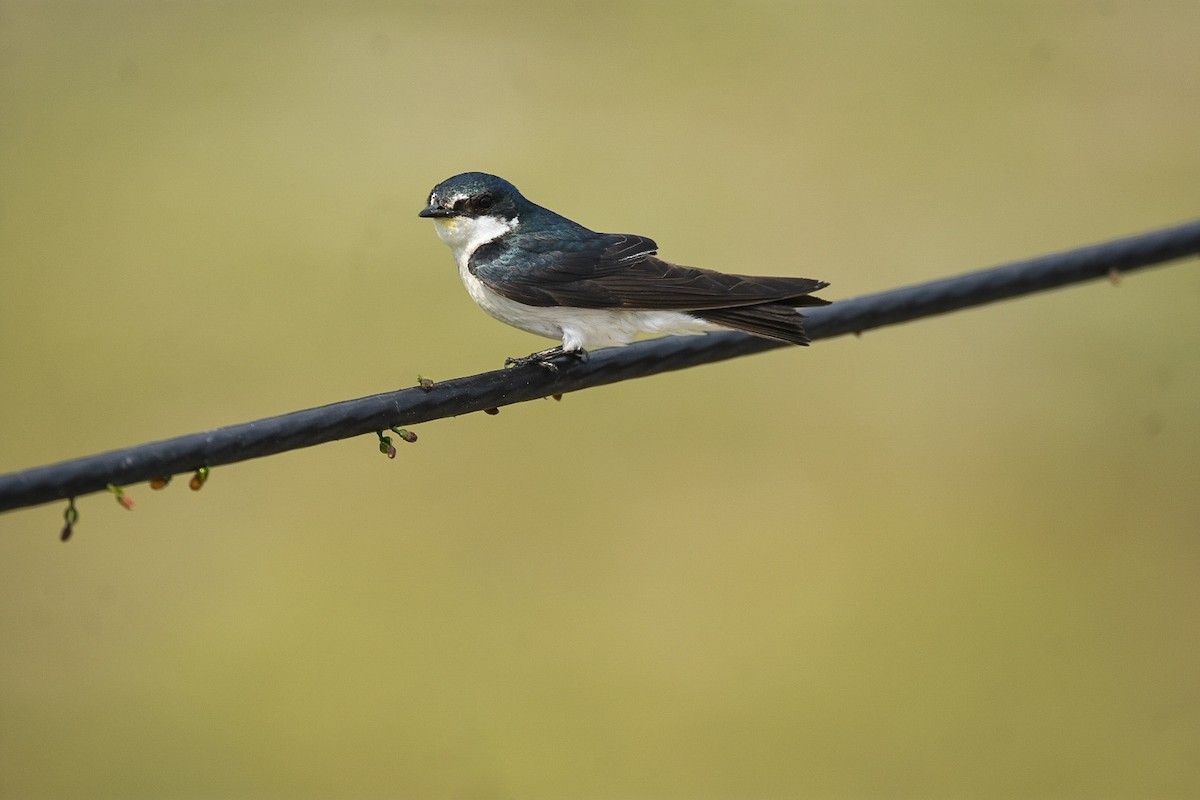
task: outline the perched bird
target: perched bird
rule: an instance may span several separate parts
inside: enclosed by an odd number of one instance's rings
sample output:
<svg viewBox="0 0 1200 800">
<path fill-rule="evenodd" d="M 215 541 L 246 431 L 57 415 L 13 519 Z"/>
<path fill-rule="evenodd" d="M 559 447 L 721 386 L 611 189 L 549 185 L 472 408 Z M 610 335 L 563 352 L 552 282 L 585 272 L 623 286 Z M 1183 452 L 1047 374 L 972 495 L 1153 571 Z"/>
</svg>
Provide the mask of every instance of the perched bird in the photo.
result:
<svg viewBox="0 0 1200 800">
<path fill-rule="evenodd" d="M 420 216 L 433 219 L 439 237 L 452 249 L 463 282 L 474 301 L 494 318 L 533 334 L 561 340 L 561 345 L 518 359 L 508 359 L 508 365 L 535 363 L 555 369 L 551 359 L 564 353 L 586 357 L 587 350 L 628 344 L 640 335 L 684 334 L 731 327 L 761 337 L 802 345 L 808 343 L 798 308 L 829 303 L 810 294 L 828 285 L 825 281 L 803 278 L 745 276 L 674 264 L 658 259 L 656 242 L 640 235 L 597 233 L 526 199 L 509 181 L 486 173 L 468 171 L 435 185 Z"/>
</svg>

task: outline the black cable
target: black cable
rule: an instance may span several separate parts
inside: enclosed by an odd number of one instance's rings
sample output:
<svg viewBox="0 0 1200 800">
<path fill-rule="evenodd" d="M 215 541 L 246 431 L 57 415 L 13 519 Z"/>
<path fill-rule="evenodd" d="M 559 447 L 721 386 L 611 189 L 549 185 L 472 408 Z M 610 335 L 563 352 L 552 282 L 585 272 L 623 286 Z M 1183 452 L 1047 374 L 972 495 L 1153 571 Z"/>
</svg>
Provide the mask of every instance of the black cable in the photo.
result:
<svg viewBox="0 0 1200 800">
<path fill-rule="evenodd" d="M 547 396 L 742 356 L 789 345 L 734 332 L 722 332 L 699 336 L 668 337 L 594 352 L 587 362 L 565 362 L 557 375 L 535 365 L 443 381 L 428 389 L 410 388 L 104 453 L 0 476 L 0 512 L 105 490 L 107 484 L 124 485 L 265 456 L 345 438 L 503 406 Z M 809 310 L 806 328 L 814 341 L 979 305 L 1115 273 L 1122 273 L 1200 252 L 1200 220 L 1118 240 L 853 299 Z"/>
</svg>

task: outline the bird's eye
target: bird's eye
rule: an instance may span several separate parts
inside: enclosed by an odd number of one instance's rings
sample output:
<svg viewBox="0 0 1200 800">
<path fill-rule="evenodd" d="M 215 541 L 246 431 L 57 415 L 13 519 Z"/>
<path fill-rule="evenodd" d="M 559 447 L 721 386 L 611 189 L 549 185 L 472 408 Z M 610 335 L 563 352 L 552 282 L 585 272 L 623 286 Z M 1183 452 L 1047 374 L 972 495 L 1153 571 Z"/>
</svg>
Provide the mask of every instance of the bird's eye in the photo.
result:
<svg viewBox="0 0 1200 800">
<path fill-rule="evenodd" d="M 482 193 L 474 198 L 474 206 L 479 210 L 486 210 L 492 207 L 494 203 L 494 198 L 488 193 Z"/>
</svg>

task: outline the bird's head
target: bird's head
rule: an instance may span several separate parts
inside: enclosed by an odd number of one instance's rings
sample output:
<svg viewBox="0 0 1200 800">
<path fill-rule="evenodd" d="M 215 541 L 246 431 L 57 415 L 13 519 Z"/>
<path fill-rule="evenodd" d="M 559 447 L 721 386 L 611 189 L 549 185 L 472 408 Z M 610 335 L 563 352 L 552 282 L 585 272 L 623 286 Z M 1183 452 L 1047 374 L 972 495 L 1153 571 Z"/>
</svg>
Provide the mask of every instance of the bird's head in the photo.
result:
<svg viewBox="0 0 1200 800">
<path fill-rule="evenodd" d="M 419 212 L 419 216 L 433 219 L 440 238 L 457 251 L 464 248 L 472 252 L 475 247 L 506 233 L 517 225 L 521 207 L 528 202 L 512 184 L 494 175 L 480 172 L 467 172 L 445 179 L 431 190 L 426 208 Z"/>
</svg>

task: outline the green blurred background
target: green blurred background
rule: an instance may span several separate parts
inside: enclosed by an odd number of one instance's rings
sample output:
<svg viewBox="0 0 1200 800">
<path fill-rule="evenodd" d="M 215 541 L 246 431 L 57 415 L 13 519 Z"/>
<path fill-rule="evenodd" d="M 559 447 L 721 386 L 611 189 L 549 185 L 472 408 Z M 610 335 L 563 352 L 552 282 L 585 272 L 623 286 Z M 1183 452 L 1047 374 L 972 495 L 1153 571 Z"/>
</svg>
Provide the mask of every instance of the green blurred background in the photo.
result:
<svg viewBox="0 0 1200 800">
<path fill-rule="evenodd" d="M 75 539 L 59 545 L 63 503 L 0 515 L 0 795 L 7 797 L 458 797 L 462 798 L 1183 797 L 1200 793 L 1200 273 L 1193 262 L 844 339 L 426 425 L 390 462 L 369 436 L 215 470 L 203 492 L 134 486 L 132 514 L 105 496 L 83 497 Z M 827 278 L 834 300 L 1142 231 L 1200 214 L 1200 5 L 1194 2 L 998 3 L 75 3 L 0 1 L 0 472 L 411 385 L 479 372 L 549 343 L 486 318 L 462 291 L 449 252 L 417 213 L 434 183 L 464 169 L 497 172 L 538 201 L 598 229 L 653 235 L 667 258 L 721 269 Z"/>
</svg>

